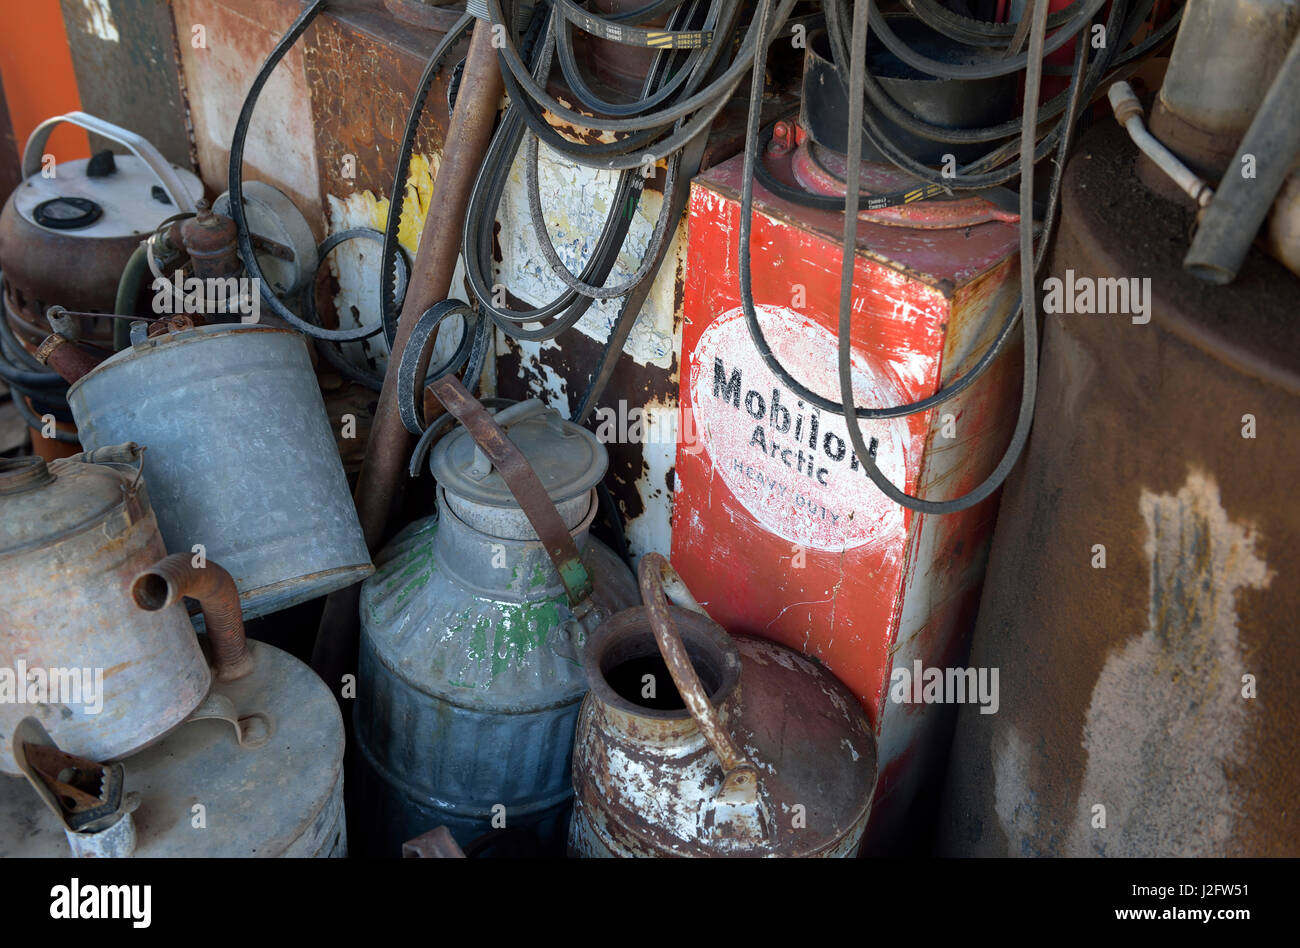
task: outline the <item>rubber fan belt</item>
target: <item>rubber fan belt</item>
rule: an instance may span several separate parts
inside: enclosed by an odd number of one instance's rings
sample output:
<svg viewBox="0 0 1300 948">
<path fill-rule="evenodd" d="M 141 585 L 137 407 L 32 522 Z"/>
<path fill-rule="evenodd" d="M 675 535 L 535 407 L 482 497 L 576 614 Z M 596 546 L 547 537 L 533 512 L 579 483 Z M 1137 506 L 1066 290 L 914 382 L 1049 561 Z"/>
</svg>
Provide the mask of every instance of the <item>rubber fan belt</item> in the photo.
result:
<svg viewBox="0 0 1300 948">
<path fill-rule="evenodd" d="M 319 324 L 315 303 L 316 277 L 329 255 L 339 244 L 364 237 L 384 243 L 384 233 L 369 227 L 356 227 L 332 233 L 317 246 L 316 268 L 302 289 L 302 305 L 304 317 L 315 325 Z M 377 392 L 382 390 L 383 377 L 380 373 L 371 372 L 352 363 L 328 340 L 315 339 L 317 350 L 328 363 L 345 378 Z M 401 263 L 401 294 L 405 292 L 409 275 L 409 267 L 402 252 L 395 256 Z"/>
<path fill-rule="evenodd" d="M 817 408 L 838 414 L 847 412 L 844 404 L 827 398 L 809 389 L 789 373 L 771 351 L 754 311 L 750 273 L 749 236 L 752 229 L 752 164 L 743 177 L 739 258 L 739 286 L 742 305 L 751 337 L 761 357 L 769 368 L 790 390 Z M 993 361 L 1010 338 L 1020 314 L 1018 307 L 1007 318 L 994 340 L 969 370 L 935 394 L 911 403 L 883 408 L 854 407 L 857 418 L 880 419 L 902 417 L 928 410 L 954 397 L 975 382 Z M 1075 78 L 1072 82 L 1072 109 L 1076 109 L 1081 86 L 1079 79 L 1085 55 L 1084 43 L 1076 47 Z M 759 119 L 751 112 L 748 135 L 752 140 Z M 1048 201 L 1049 222 L 1055 210 L 1052 200 Z M 1044 239 L 1039 258 L 1040 263 L 1047 243 Z M 1057 182 L 1064 168 L 1061 163 L 1057 169 Z"/>
<path fill-rule="evenodd" d="M 602 285 L 587 283 L 569 270 L 557 253 L 546 226 L 538 182 L 538 138 L 525 132 L 525 158 L 526 190 L 529 200 L 529 219 L 540 249 L 553 274 L 575 292 L 593 299 L 612 299 L 624 296 L 653 276 L 662 257 L 660 250 L 665 241 L 670 222 L 671 198 L 678 186 L 679 161 L 675 155 L 669 162 L 661 208 L 639 267 L 624 283 L 609 287 Z M 652 88 L 665 66 L 664 57 L 659 56 L 645 82 L 645 90 Z M 541 73 L 547 72 L 551 63 L 545 49 L 538 68 Z M 627 211 L 628 227 L 636 207 L 630 205 Z M 618 213 L 622 206 L 616 201 L 610 213 Z M 548 29 L 548 38 L 554 35 L 554 23 Z"/>
<path fill-rule="evenodd" d="M 489 213 L 494 220 L 514 157 L 525 130 L 516 98 L 493 141 L 472 193 L 465 223 L 464 244 L 468 282 L 479 305 L 502 330 L 512 337 L 529 340 L 549 339 L 572 327 L 594 302 L 597 282 L 603 284 L 616 263 L 645 183 L 643 177 L 628 170 L 621 176 L 598 243 L 580 277 L 576 278 L 566 270 L 556 274 L 570 287 L 546 305 L 519 312 L 495 305 L 490 287 L 493 228 L 485 226 Z M 540 195 L 536 193 L 535 165 L 529 169 L 530 218 L 543 246 L 550 241 L 540 214 Z M 651 88 L 661 75 L 664 57 L 660 55 L 646 80 L 645 89 Z M 650 246 L 638 271 L 646 283 L 654 276 L 643 264 L 653 259 L 658 246 Z M 541 75 L 550 70 L 549 43 L 541 52 L 535 70 Z M 540 321 L 557 315 L 553 323 L 534 330 L 521 329 L 518 324 Z M 553 248 L 549 262 L 553 269 L 558 261 Z M 656 234 L 664 229 L 662 212 Z M 666 193 L 663 211 L 667 211 L 670 195 Z M 548 33 L 554 28 L 552 21 L 548 22 Z M 572 287 L 576 281 L 583 289 Z"/>
<path fill-rule="evenodd" d="M 694 65 L 705 57 L 706 47 L 690 50 L 682 64 L 671 70 L 672 78 L 651 95 L 631 102 L 613 103 L 598 96 L 585 80 L 578 65 L 574 47 L 572 23 L 563 22 L 555 37 L 557 58 L 569 89 L 584 105 L 603 115 L 623 117 L 656 108 L 679 91 L 694 73 Z M 711 3 L 705 25 L 711 27 L 716 21 L 717 5 Z M 698 0 L 694 0 L 687 14 L 687 21 L 693 16 Z M 683 0 L 675 0 L 679 5 Z"/>
<path fill-rule="evenodd" d="M 714 34 L 708 30 L 680 30 L 648 29 L 636 26 L 631 26 L 593 15 L 570 0 L 551 0 L 555 13 L 568 22 L 589 33 L 610 41 L 626 45 L 659 49 L 693 49 L 705 47 L 711 43 Z"/>
<path fill-rule="evenodd" d="M 665 138 L 661 138 L 667 126 L 643 129 L 619 139 L 575 146 L 554 130 L 540 109 L 514 79 L 503 53 L 503 81 L 513 104 L 531 131 L 556 152 L 580 164 L 606 170 L 627 170 L 647 165 L 675 152 L 707 130 L 740 81 L 740 74 L 728 86 L 714 80 L 708 87 L 714 97 L 712 102 Z M 723 44 L 714 44 L 698 62 L 691 66 L 692 76 L 682 93 L 692 100 L 700 98 L 694 91 L 702 76 L 711 71 L 723 49 Z M 726 18 L 718 31 L 726 36 L 734 21 L 739 8 L 728 4 L 725 9 Z M 548 56 L 554 43 L 554 34 L 549 34 L 543 53 Z M 617 120 L 601 118 L 600 125 L 608 131 Z M 594 123 L 588 115 L 578 124 L 585 127 Z"/>
<path fill-rule="evenodd" d="M 406 184 L 410 162 L 428 94 L 447 57 L 472 27 L 475 18 L 467 14 L 457 20 L 432 53 L 418 82 L 399 151 L 384 234 L 381 264 L 381 317 L 386 340 L 391 351 L 395 341 L 401 301 L 397 299 L 396 280 L 396 258 L 399 248 L 398 233 L 406 196 Z"/>
<path fill-rule="evenodd" d="M 905 507 L 925 513 L 949 513 L 968 508 L 996 490 L 1018 458 L 1028 436 L 1036 387 L 1037 359 L 1036 318 L 1033 313 L 1035 276 L 1032 216 L 1032 161 L 1022 159 L 1020 236 L 1022 260 L 1021 274 L 1022 290 L 1017 315 L 1025 305 L 1030 309 L 1022 321 L 1025 335 L 1025 374 L 1020 415 L 1012 441 L 996 469 L 981 485 L 958 499 L 936 502 L 913 497 L 894 487 L 875 465 L 873 451 L 864 444 L 857 418 L 862 412 L 853 405 L 850 366 L 851 293 L 853 284 L 859 192 L 867 14 L 864 3 L 854 13 L 850 92 L 849 172 L 841 276 L 839 367 L 841 395 L 848 410 L 843 409 L 856 455 L 873 481 L 888 496 Z M 748 246 L 752 229 L 752 205 L 753 175 L 763 82 L 764 47 L 754 61 L 742 197 L 739 261 L 742 303 L 755 343 L 770 369 L 775 364 L 779 376 L 789 377 L 763 340 L 752 298 Z M 1047 0 L 1039 0 L 1034 6 L 1025 102 L 1037 102 L 1040 81 Z M 1022 157 L 1033 153 L 1037 110 L 1025 110 L 1021 139 Z M 1080 43 L 1073 82 L 1078 92 L 1085 54 Z M 759 16 L 766 26 L 772 0 L 763 0 Z M 1064 161 L 1060 161 L 1054 183 L 1058 183 Z M 1062 134 L 1062 145 L 1068 143 L 1068 134 Z"/>
<path fill-rule="evenodd" d="M 462 364 L 467 364 L 466 379 L 477 380 L 485 361 L 489 336 L 487 320 L 481 318 L 468 304 L 458 300 L 448 299 L 434 304 L 417 319 L 402 354 L 398 369 L 397 403 L 400 417 L 408 431 L 418 436 L 425 432 L 426 424 L 423 415 L 423 391 L 430 383 L 452 373 Z M 454 316 L 464 317 L 464 328 L 457 349 L 443 364 L 432 370 L 427 369 L 430 352 L 442 321 Z"/>
<path fill-rule="evenodd" d="M 529 95 L 532 100 L 560 119 L 582 127 L 591 121 L 591 117 L 570 109 L 551 96 L 526 67 L 513 43 L 502 9 L 500 0 L 486 0 L 493 24 L 505 33 L 498 55 L 504 68 Z M 601 120 L 601 127 L 610 132 L 637 131 L 663 127 L 712 103 L 718 94 L 718 88 L 711 88 L 694 94 L 660 111 L 634 117 Z M 752 57 L 759 35 L 758 25 L 754 22 L 742 43 L 741 54 L 718 82 L 719 87 L 741 79 Z M 783 5 L 792 7 L 795 0 L 783 0 Z"/>
<path fill-rule="evenodd" d="M 314 0 L 296 19 L 265 60 L 248 91 L 233 134 L 230 155 L 228 188 L 231 195 L 230 215 L 235 224 L 238 250 L 247 274 L 259 283 L 261 297 L 274 314 L 311 338 L 339 343 L 359 341 L 371 337 L 385 328 L 384 319 L 374 326 L 332 330 L 315 325 L 299 317 L 278 299 L 265 279 L 254 250 L 243 204 L 242 185 L 242 164 L 247 135 L 260 93 L 279 62 L 327 5 L 328 0 Z M 391 290 L 381 279 L 381 314 L 383 310 L 383 299 Z"/>
<path fill-rule="evenodd" d="M 481 309 L 487 312 L 492 322 L 508 333 L 520 338 L 537 339 L 552 338 L 576 323 L 593 301 L 569 289 L 542 306 L 519 312 L 496 307 L 492 290 L 492 242 L 494 228 L 487 221 L 495 219 L 513 159 L 522 140 L 524 127 L 516 98 L 512 104 L 491 142 L 470 196 L 463 235 L 463 247 L 468 284 Z M 626 204 L 633 210 L 641 193 L 630 189 L 641 184 L 626 174 L 620 180 L 613 206 L 583 275 L 586 279 L 604 280 L 612 269 L 631 222 L 631 214 L 621 216 L 618 210 Z M 524 330 L 514 326 L 515 322 L 539 322 L 554 316 L 560 317 L 556 321 L 537 330 Z"/>
</svg>

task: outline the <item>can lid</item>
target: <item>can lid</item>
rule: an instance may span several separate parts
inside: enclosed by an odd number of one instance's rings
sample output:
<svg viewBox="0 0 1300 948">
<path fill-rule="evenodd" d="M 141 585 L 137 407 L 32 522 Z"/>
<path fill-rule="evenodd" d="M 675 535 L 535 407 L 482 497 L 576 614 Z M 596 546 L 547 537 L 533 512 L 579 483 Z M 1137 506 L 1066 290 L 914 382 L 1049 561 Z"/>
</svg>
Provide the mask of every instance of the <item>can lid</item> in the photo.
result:
<svg viewBox="0 0 1300 948">
<path fill-rule="evenodd" d="M 555 409 L 546 407 L 539 400 L 530 400 L 502 410 L 494 416 L 538 476 L 553 503 L 559 504 L 586 493 L 602 479 L 608 466 L 608 453 L 592 432 L 563 418 Z M 478 447 L 467 429 L 459 428 L 435 445 L 430 460 L 430 470 L 447 493 L 468 501 L 499 508 L 517 508 L 518 504 L 501 476 Z"/>
<path fill-rule="evenodd" d="M 83 462 L 83 455 L 54 462 L 51 469 L 39 458 L 0 459 L 0 556 L 54 543 L 107 517 L 124 503 L 131 477 L 123 471 L 125 466 Z"/>
</svg>

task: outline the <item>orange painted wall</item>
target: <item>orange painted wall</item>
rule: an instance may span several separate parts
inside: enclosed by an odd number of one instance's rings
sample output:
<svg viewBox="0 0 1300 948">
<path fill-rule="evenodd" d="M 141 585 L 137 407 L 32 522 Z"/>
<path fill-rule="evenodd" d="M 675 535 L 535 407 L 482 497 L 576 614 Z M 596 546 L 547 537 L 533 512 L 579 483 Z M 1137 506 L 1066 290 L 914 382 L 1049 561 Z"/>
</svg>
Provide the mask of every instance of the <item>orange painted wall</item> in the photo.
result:
<svg viewBox="0 0 1300 948">
<path fill-rule="evenodd" d="M 0 75 L 20 154 L 29 134 L 45 118 L 81 108 L 59 0 L 0 0 Z M 88 156 L 89 148 L 86 132 L 65 124 L 52 134 L 47 151 L 62 161 Z"/>
</svg>

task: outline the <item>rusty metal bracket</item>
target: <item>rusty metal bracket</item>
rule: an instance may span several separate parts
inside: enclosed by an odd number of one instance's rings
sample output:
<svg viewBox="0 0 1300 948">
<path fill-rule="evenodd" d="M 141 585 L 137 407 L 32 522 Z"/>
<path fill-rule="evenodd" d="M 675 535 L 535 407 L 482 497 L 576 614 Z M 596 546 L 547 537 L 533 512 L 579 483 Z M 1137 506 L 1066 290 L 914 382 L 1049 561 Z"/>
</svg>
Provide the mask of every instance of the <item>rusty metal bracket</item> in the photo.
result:
<svg viewBox="0 0 1300 948">
<path fill-rule="evenodd" d="M 28 716 L 20 722 L 13 735 L 13 755 L 20 769 L 49 808 L 57 815 L 67 831 L 75 833 L 92 833 L 108 828 L 117 822 L 123 813 L 125 772 L 121 763 L 104 764 L 62 751 L 35 717 Z"/>
<path fill-rule="evenodd" d="M 239 715 L 232 700 L 225 695 L 212 691 L 201 705 L 192 712 L 184 723 L 200 720 L 220 720 L 225 721 L 234 727 L 238 744 L 245 749 L 257 749 L 267 744 L 274 731 L 273 719 L 264 712 L 254 712 L 244 715 Z"/>
</svg>

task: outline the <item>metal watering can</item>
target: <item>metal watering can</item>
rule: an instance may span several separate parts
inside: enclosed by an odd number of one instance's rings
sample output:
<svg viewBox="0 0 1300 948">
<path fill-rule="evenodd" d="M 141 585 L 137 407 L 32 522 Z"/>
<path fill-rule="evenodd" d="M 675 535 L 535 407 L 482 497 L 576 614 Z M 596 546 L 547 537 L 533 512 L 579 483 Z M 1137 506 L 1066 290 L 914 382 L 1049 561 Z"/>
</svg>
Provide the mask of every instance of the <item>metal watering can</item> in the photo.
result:
<svg viewBox="0 0 1300 948">
<path fill-rule="evenodd" d="M 52 738 L 35 715 L 21 719 L 5 744 L 26 780 L 0 775 L 0 857 L 73 855 L 103 857 L 212 857 L 341 856 L 347 853 L 342 794 L 344 733 L 338 706 L 326 685 L 300 661 L 270 645 L 246 639 L 236 586 L 229 572 L 211 559 L 198 566 L 191 554 L 178 553 L 144 565 L 120 587 L 135 609 L 134 628 L 167 616 L 181 624 L 195 653 L 200 649 L 182 603 L 186 597 L 199 601 L 205 621 L 204 647 L 214 666 L 212 688 L 183 722 L 144 748 L 116 762 L 69 752 Z M 114 706 L 131 707 L 132 695 L 117 695 Z"/>
<path fill-rule="evenodd" d="M 706 615 L 664 557 L 651 552 L 641 560 L 639 578 L 644 607 L 629 609 L 607 620 L 587 642 L 582 659 L 591 686 L 579 715 L 573 762 L 575 801 L 568 846 L 572 856 L 853 856 L 866 829 L 876 777 L 876 747 L 869 721 L 853 694 L 820 665 L 783 646 L 757 638 L 729 635 Z"/>
<path fill-rule="evenodd" d="M 145 465 L 161 532 L 170 551 L 191 551 L 201 545 L 205 557 L 221 561 L 236 579 L 245 618 L 272 613 L 361 580 L 373 570 L 304 338 L 296 332 L 259 325 L 213 324 L 143 338 L 72 381 L 67 396 L 84 445 L 90 449 L 131 439 L 149 447 Z"/>
<path fill-rule="evenodd" d="M 142 449 L 130 442 L 46 464 L 40 458 L 0 459 L 0 772 L 20 772 L 9 747 L 19 721 L 32 714 L 66 751 L 97 760 L 113 759 L 141 748 L 186 719 L 207 695 L 212 677 L 184 610 L 142 614 L 128 592 L 132 579 L 166 553 L 140 472 Z"/>
<path fill-rule="evenodd" d="M 515 404 L 492 416 L 454 380 L 443 379 L 439 396 L 464 427 L 442 438 L 433 449 L 429 464 L 438 480 L 438 515 L 412 524 L 376 557 L 378 572 L 362 586 L 362 634 L 355 720 L 363 819 L 375 852 L 397 857 L 403 842 L 444 825 L 462 845 L 494 830 L 519 831 L 543 846 L 562 847 L 572 791 L 569 776 L 574 722 L 586 683 L 577 654 L 588 628 L 637 599 L 630 571 L 609 548 L 587 534 L 596 510 L 594 491 L 608 464 L 604 448 L 594 436 L 536 400 Z"/>
</svg>

